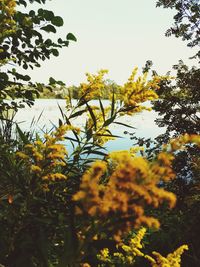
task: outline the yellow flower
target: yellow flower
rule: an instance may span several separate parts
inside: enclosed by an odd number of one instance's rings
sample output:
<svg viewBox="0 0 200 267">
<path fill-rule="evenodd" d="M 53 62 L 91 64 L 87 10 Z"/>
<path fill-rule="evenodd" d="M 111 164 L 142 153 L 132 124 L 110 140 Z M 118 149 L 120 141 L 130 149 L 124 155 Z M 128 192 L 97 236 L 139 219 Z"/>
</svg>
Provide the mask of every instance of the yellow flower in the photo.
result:
<svg viewBox="0 0 200 267">
<path fill-rule="evenodd" d="M 53 181 L 58 180 L 67 179 L 66 175 L 62 174 L 63 173 L 58 172 L 58 167 L 66 165 L 65 158 L 66 160 L 67 152 L 64 144 L 57 143 L 63 139 L 63 137 L 68 130 L 73 129 L 73 126 L 69 125 L 62 125 L 55 130 L 55 131 L 50 134 L 45 134 L 45 140 L 42 142 L 41 140 L 37 140 L 32 144 L 26 144 L 23 152 L 17 152 L 16 155 L 21 158 L 26 159 L 26 162 L 29 167 L 31 172 L 35 173 L 39 176 L 44 180 Z"/>
<path fill-rule="evenodd" d="M 109 249 L 107 248 L 102 249 L 100 252 L 101 253 L 97 255 L 98 259 L 104 262 L 110 261 L 109 260 Z"/>
<path fill-rule="evenodd" d="M 136 75 L 138 71 L 138 68 L 136 67 L 129 78 L 127 83 L 126 83 L 122 86 L 120 88 L 119 94 L 117 95 L 117 99 L 120 99 L 123 104 L 122 107 L 122 112 L 121 112 L 123 115 L 125 110 L 125 113 L 131 115 L 134 113 L 140 112 L 143 110 L 149 110 L 149 108 L 148 108 L 139 104 L 143 103 L 148 100 L 153 100 L 158 98 L 158 96 L 155 91 L 155 90 L 159 89 L 159 84 L 162 79 L 166 79 L 169 77 L 162 77 L 154 76 L 151 81 L 147 81 L 147 77 L 148 73 L 146 73 L 136 79 Z"/>
<path fill-rule="evenodd" d="M 41 173 L 42 171 L 42 170 L 39 166 L 35 165 L 31 165 L 31 171 L 37 173 Z"/>
<path fill-rule="evenodd" d="M 122 249 L 126 252 L 130 252 L 131 250 L 131 248 L 130 247 L 126 245 L 122 245 Z"/>
<path fill-rule="evenodd" d="M 92 75 L 88 73 L 86 73 L 87 79 L 87 83 L 81 83 L 81 96 L 84 96 L 85 99 L 88 100 L 94 99 L 102 96 L 102 90 L 105 86 L 104 77 L 104 75 L 109 72 L 106 70 L 100 70 L 97 75 Z"/>
<path fill-rule="evenodd" d="M 62 179 L 66 180 L 67 179 L 66 175 L 59 173 L 50 173 L 42 177 L 43 180 L 48 180 L 55 181 L 57 179 L 62 180 Z"/>
<path fill-rule="evenodd" d="M 145 258 L 149 260 L 152 266 L 153 267 L 181 267 L 181 255 L 183 254 L 184 250 L 188 250 L 188 246 L 187 245 L 183 245 L 180 247 L 172 253 L 168 254 L 167 257 L 163 257 L 160 253 L 154 251 L 152 253 L 154 257 L 153 259 L 151 256 L 145 255 Z"/>
<path fill-rule="evenodd" d="M 133 238 L 131 238 L 130 243 L 131 247 L 135 247 L 141 249 L 142 247 L 142 246 L 141 242 L 146 232 L 146 230 L 143 226 L 138 232 L 136 236 Z"/>
</svg>

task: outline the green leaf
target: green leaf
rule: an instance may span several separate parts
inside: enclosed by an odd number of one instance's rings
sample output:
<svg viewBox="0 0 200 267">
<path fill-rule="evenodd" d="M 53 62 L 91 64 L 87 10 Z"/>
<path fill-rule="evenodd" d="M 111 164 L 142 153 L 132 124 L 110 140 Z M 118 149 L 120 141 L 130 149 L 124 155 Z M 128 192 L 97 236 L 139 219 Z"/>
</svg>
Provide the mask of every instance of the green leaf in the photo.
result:
<svg viewBox="0 0 200 267">
<path fill-rule="evenodd" d="M 86 135 L 87 141 L 92 137 L 93 132 L 91 128 L 90 128 L 86 131 Z"/>
<path fill-rule="evenodd" d="M 93 121 L 95 130 L 96 130 L 96 124 L 97 126 L 96 122 L 96 118 L 94 114 L 92 109 L 87 102 L 85 103 L 87 107 Z"/>
<path fill-rule="evenodd" d="M 49 25 L 42 27 L 41 26 L 41 30 L 43 30 L 47 32 L 51 32 L 56 33 L 56 30 L 54 26 L 49 24 Z"/>
<path fill-rule="evenodd" d="M 61 44 L 63 43 L 63 40 L 60 38 L 58 38 L 58 43 Z"/>
<path fill-rule="evenodd" d="M 22 0 L 19 0 L 19 4 L 25 5 L 24 6 L 25 8 L 27 5 L 26 1 Z"/>
<path fill-rule="evenodd" d="M 115 120 L 116 116 L 115 114 L 114 116 L 110 118 L 104 122 L 103 127 L 110 125 L 114 120 Z"/>
<path fill-rule="evenodd" d="M 52 20 L 54 17 L 54 13 L 51 11 L 47 10 L 43 10 L 43 14 L 44 18 L 48 21 L 52 21 Z"/>
<path fill-rule="evenodd" d="M 59 57 L 59 51 L 56 49 L 52 49 L 51 51 L 53 55 L 57 57 L 58 55 Z"/>
<path fill-rule="evenodd" d="M 103 119 L 105 123 L 105 113 L 103 105 L 101 99 L 99 99 L 100 106 L 103 118 Z"/>
<path fill-rule="evenodd" d="M 82 142 L 78 142 L 78 140 L 70 137 L 64 137 L 64 139 L 75 142 L 80 143 Z"/>
<path fill-rule="evenodd" d="M 67 40 L 75 41 L 76 43 L 77 40 L 75 36 L 71 33 L 68 33 L 66 39 L 67 37 Z"/>
<path fill-rule="evenodd" d="M 18 125 L 16 123 L 16 129 L 22 142 L 25 144 L 29 144 L 29 141 L 27 137 L 22 131 Z"/>
<path fill-rule="evenodd" d="M 62 18 L 59 16 L 55 16 L 51 21 L 53 25 L 58 26 L 56 27 L 60 27 L 63 26 L 64 22 Z"/>
<path fill-rule="evenodd" d="M 96 136 L 102 136 L 109 137 L 122 138 L 121 136 L 110 134 L 96 134 Z"/>
<path fill-rule="evenodd" d="M 23 75 L 23 80 L 26 81 L 30 81 L 31 77 L 27 75 L 25 75 L 24 77 Z"/>
<path fill-rule="evenodd" d="M 84 110 L 81 110 L 76 112 L 71 115 L 70 115 L 69 119 L 80 116 L 81 115 L 86 112 L 85 108 Z"/>
<path fill-rule="evenodd" d="M 89 151 L 85 151 L 81 154 L 93 154 L 103 156 L 107 156 L 108 154 L 101 151 L 87 150 Z"/>
<path fill-rule="evenodd" d="M 121 122 L 116 122 L 116 121 L 112 123 L 120 125 L 130 128 L 135 129 L 137 128 L 134 127 Z"/>
<path fill-rule="evenodd" d="M 52 77 L 50 77 L 49 80 L 49 85 L 54 85 L 56 82 L 56 80 Z"/>
</svg>

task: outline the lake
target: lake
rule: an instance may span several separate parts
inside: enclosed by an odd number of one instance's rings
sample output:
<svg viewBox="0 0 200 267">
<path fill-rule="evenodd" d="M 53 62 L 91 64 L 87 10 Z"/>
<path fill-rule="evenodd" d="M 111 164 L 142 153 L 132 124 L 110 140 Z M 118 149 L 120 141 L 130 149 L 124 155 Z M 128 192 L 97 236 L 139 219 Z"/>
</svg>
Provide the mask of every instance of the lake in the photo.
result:
<svg viewBox="0 0 200 267">
<path fill-rule="evenodd" d="M 160 134 L 164 132 L 164 128 L 160 128 L 156 125 L 154 121 L 158 116 L 155 111 L 144 111 L 132 116 L 125 116 L 116 120 L 122 122 L 137 128 L 134 130 L 118 125 L 113 125 L 109 128 L 113 134 L 121 136 L 122 138 L 115 140 L 109 141 L 105 146 L 109 151 L 118 150 L 124 150 L 129 149 L 133 145 L 133 141 L 131 140 L 129 135 L 124 134 L 124 131 L 135 132 L 135 136 L 149 138 L 149 137 L 153 138 Z M 36 127 L 38 131 L 45 130 L 50 130 L 53 125 L 58 125 L 58 121 L 61 116 L 59 105 L 64 113 L 66 104 L 65 100 L 61 99 L 39 99 L 35 101 L 34 107 L 26 107 L 19 110 L 15 117 L 15 121 L 18 122 L 21 129 L 26 131 L 30 130 L 31 120 L 35 119 L 36 122 L 39 117 Z M 84 115 L 74 120 L 74 125 L 79 127 L 83 126 L 85 120 Z M 109 103 L 108 100 L 103 100 L 103 105 L 107 107 Z M 98 101 L 96 100 L 91 101 L 91 105 L 98 105 Z"/>
</svg>

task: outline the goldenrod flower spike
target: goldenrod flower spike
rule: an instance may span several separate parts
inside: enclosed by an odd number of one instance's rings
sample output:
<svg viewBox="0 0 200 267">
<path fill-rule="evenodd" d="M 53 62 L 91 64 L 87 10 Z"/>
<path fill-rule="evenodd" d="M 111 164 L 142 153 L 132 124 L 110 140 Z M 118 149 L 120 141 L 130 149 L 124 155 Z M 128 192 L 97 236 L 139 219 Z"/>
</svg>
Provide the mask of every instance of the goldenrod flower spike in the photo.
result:
<svg viewBox="0 0 200 267">
<path fill-rule="evenodd" d="M 23 152 L 20 151 L 16 153 L 18 157 L 26 161 L 30 169 L 30 172 L 41 178 L 43 180 L 47 180 L 52 181 L 66 179 L 68 178 L 63 174 L 58 171 L 60 166 L 65 166 L 66 164 L 65 160 L 67 156 L 67 152 L 64 144 L 58 143 L 63 140 L 66 132 L 70 130 L 77 130 L 76 127 L 69 125 L 62 125 L 55 130 L 55 131 L 50 134 L 45 134 L 45 139 L 43 142 L 40 140 L 35 141 L 33 144 L 29 144 L 25 145 L 25 151 Z"/>
<path fill-rule="evenodd" d="M 104 76 L 107 72 L 108 74 L 108 70 L 100 70 L 97 75 L 92 75 L 88 73 L 86 73 L 87 79 L 87 83 L 81 83 L 81 95 L 84 95 L 86 100 L 91 100 L 102 96 L 102 90 L 105 86 Z"/>
<path fill-rule="evenodd" d="M 186 245 L 182 245 L 176 250 L 172 253 L 168 254 L 167 257 L 162 256 L 160 253 L 156 252 L 152 252 L 152 253 L 154 257 L 153 259 L 150 255 L 145 255 L 145 258 L 150 261 L 152 267 L 181 267 L 181 256 L 185 250 L 188 250 L 188 246 Z"/>
</svg>

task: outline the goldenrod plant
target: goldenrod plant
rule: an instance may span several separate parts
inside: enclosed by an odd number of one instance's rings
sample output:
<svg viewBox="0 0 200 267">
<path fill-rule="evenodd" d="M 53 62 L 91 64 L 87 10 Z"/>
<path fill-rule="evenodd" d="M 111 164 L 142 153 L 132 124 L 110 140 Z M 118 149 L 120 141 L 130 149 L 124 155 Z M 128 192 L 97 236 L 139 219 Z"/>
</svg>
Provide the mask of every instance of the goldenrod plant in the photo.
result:
<svg viewBox="0 0 200 267">
<path fill-rule="evenodd" d="M 17 126 L 17 137 L 9 136 L 12 142 L 5 143 L 8 138 L 1 137 L 0 154 L 0 265 L 7 267 L 56 267 L 137 266 L 137 261 L 141 259 L 153 267 L 181 267 L 181 254 L 191 246 L 180 242 L 178 249 L 171 253 L 176 248 L 167 247 L 165 254 L 158 250 L 151 253 L 151 243 L 145 246 L 145 232 L 149 231 L 153 235 L 162 225 L 157 215 L 159 208 L 168 214 L 176 206 L 177 196 L 164 186 L 177 177 L 173 167 L 176 153 L 186 150 L 193 145 L 200 148 L 200 136 L 196 134 L 184 134 L 171 140 L 161 147 L 159 153 L 150 158 L 138 155 L 138 148 L 134 147 L 127 151 L 117 151 L 110 153 L 104 148 L 107 142 L 121 137 L 113 134 L 110 126 L 114 124 L 125 127 L 134 128 L 121 122 L 121 116 L 133 116 L 141 111 L 151 109 L 146 106 L 146 101 L 158 100 L 159 91 L 163 83 L 167 85 L 171 78 L 167 76 L 149 75 L 148 68 L 139 76 L 138 68 L 134 68 L 127 82 L 123 85 L 108 86 L 105 76 L 109 71 L 101 70 L 96 74 L 86 74 L 87 80 L 80 85 L 77 100 L 73 102 L 70 93 L 66 99 L 66 110 L 60 109 L 62 116 L 53 130 L 45 133 L 26 134 Z M 36 11 L 30 9 L 31 3 L 45 4 L 46 0 L 0 0 L 0 67 L 4 66 L 0 73 L 0 118 L 4 119 L 4 112 L 22 107 L 22 103 L 13 101 L 19 97 L 30 105 L 34 103 L 34 96 L 44 87 L 40 84 L 33 84 L 25 71 L 30 68 L 39 67 L 39 60 L 49 59 L 50 55 L 59 56 L 59 48 L 68 46 L 71 41 L 76 41 L 76 37 L 69 32 L 64 40 L 60 38 L 56 41 L 44 37 L 41 33 L 56 33 L 57 27 L 63 26 L 63 19 L 51 11 L 41 8 Z M 24 70 L 23 74 L 6 67 L 9 62 L 15 62 L 16 66 L 22 66 Z M 50 85 L 55 87 L 56 80 L 49 78 Z M 76 119 L 81 116 L 81 125 L 77 128 Z M 106 94 L 108 105 L 102 104 Z M 25 7 L 27 11 L 21 12 L 19 6 Z M 97 100 L 98 104 L 94 106 L 92 99 Z M 195 172 L 200 169 L 195 165 Z M 12 102 L 4 101 L 11 98 Z M 196 158 L 193 163 L 198 165 Z M 65 85 L 59 82 L 60 87 Z"/>
<path fill-rule="evenodd" d="M 155 229 L 160 227 L 160 223 L 156 217 L 149 214 L 150 207 L 154 209 L 167 204 L 170 209 L 176 205 L 176 195 L 162 188 L 162 183 L 174 179 L 175 175 L 172 169 L 173 153 L 181 149 L 186 149 L 185 144 L 194 143 L 200 145 L 199 135 L 185 135 L 170 141 L 154 159 L 150 160 L 137 154 L 137 148 L 133 148 L 128 151 L 119 151 L 108 153 L 103 146 L 108 140 L 119 137 L 112 134 L 109 128 L 112 123 L 120 123 L 117 119 L 125 114 L 132 115 L 140 111 L 144 101 L 156 97 L 156 92 L 161 78 L 156 78 L 156 82 L 147 81 L 141 78 L 136 79 L 135 83 L 131 80 L 131 87 L 134 95 L 139 83 L 140 91 L 132 103 L 126 104 L 127 95 L 123 100 L 122 95 L 111 91 L 110 107 L 103 107 L 100 91 L 104 84 L 104 71 L 92 76 L 93 87 L 88 82 L 79 100 L 74 104 L 67 98 L 67 111 L 61 110 L 63 118 L 59 120 L 59 126 L 52 131 L 41 136 L 37 134 L 35 140 L 31 140 L 18 128 L 21 141 L 17 149 L 10 151 L 2 151 L 3 161 L 7 166 L 7 170 L 1 165 L 1 183 L 4 189 L 1 199 L 2 216 L 0 220 L 1 227 L 5 230 L 1 235 L 0 244 L 5 247 L 0 254 L 0 260 L 8 266 L 27 266 L 31 259 L 33 266 L 80 266 L 86 263 L 96 267 L 97 261 L 96 254 L 101 243 L 107 243 L 111 246 L 120 246 L 124 236 L 143 225 Z M 99 96 L 99 106 L 95 107 L 91 104 L 93 91 Z M 75 127 L 76 118 L 85 114 L 85 121 L 81 127 Z M 70 142 L 74 150 L 69 154 L 67 148 Z M 140 231 L 138 237 L 144 235 L 144 230 Z M 16 254 L 24 256 L 16 259 Z M 123 244 L 124 251 L 129 249 Z M 134 252 L 139 251 L 136 245 Z M 158 260 L 155 258 L 154 267 Z M 110 249 L 109 245 L 106 249 Z"/>
<path fill-rule="evenodd" d="M 141 228 L 134 237 L 128 239 L 127 243 L 122 242 L 116 246 L 116 252 L 110 252 L 108 248 L 103 248 L 97 256 L 99 262 L 98 267 L 109 266 L 134 266 L 134 264 L 138 258 L 142 258 L 149 262 L 152 267 L 181 267 L 181 256 L 185 250 L 188 250 L 188 245 L 182 245 L 172 253 L 169 254 L 165 257 L 160 254 L 160 253 L 153 251 L 151 256 L 144 253 L 142 250 L 144 247 L 142 240 L 146 232 L 146 228 Z"/>
</svg>

